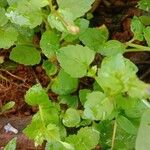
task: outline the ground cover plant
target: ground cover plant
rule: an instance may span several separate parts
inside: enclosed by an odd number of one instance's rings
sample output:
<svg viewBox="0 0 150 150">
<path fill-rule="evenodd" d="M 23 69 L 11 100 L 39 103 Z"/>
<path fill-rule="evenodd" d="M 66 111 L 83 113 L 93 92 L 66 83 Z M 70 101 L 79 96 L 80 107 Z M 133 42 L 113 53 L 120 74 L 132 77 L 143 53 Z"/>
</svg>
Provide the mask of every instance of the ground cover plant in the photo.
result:
<svg viewBox="0 0 150 150">
<path fill-rule="evenodd" d="M 34 140 L 35 147 L 44 144 L 45 150 L 90 150 L 94 149 L 115 150 L 150 150 L 150 118 L 150 106 L 149 102 L 150 98 L 150 84 L 144 82 L 137 77 L 138 68 L 132 61 L 125 57 L 125 53 L 133 52 L 150 51 L 150 19 L 149 14 L 150 8 L 150 4 L 149 0 L 139 0 L 137 7 L 143 11 L 143 16 L 134 16 L 131 21 L 130 27 L 133 35 L 131 39 L 125 42 L 110 39 L 110 32 L 105 24 L 97 27 L 92 27 L 90 23 L 93 10 L 101 1 L 89 0 L 2 0 L 0 3 L 0 49 L 5 53 L 9 52 L 9 67 L 15 68 L 17 63 L 26 66 L 30 66 L 31 69 L 40 64 L 45 72 L 49 82 L 43 86 L 35 73 L 34 76 L 33 86 L 26 85 L 27 89 L 24 97 L 26 104 L 36 109 L 30 123 L 24 128 L 23 132 L 30 140 Z M 7 71 L 7 63 L 5 63 L 6 58 L 0 55 L 0 81 L 7 83 L 9 79 L 4 75 L 9 75 L 20 83 L 24 82 L 23 78 L 14 75 Z M 14 106 L 13 99 L 13 100 L 2 107 L 0 113 L 1 114 Z M 13 138 L 4 149 L 16 149 L 16 138 Z M 51 92 L 55 95 L 54 99 L 48 94 Z M 40 68 L 36 70 L 41 72 Z M 28 70 L 26 70 L 27 74 L 28 79 Z M 4 87 L 0 86 L 1 90 Z M 87 79 L 89 83 L 86 83 Z"/>
</svg>

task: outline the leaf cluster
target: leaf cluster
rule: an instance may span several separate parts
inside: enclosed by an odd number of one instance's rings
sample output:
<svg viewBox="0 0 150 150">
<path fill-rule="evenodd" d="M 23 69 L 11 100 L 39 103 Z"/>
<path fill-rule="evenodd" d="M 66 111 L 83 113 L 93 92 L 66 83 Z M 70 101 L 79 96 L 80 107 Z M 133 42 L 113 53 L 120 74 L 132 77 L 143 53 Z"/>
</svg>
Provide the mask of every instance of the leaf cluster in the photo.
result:
<svg viewBox="0 0 150 150">
<path fill-rule="evenodd" d="M 131 30 L 134 35 L 132 39 L 124 44 L 116 40 L 109 40 L 109 31 L 105 25 L 93 28 L 89 26 L 90 21 L 85 15 L 92 7 L 94 0 L 58 0 L 54 1 L 50 0 L 3 0 L 0 4 L 0 48 L 6 49 L 10 48 L 11 50 L 9 58 L 13 61 L 24 65 L 33 66 L 40 63 L 50 79 L 50 83 L 46 89 L 38 83 L 29 89 L 25 96 L 25 102 L 29 105 L 38 107 L 38 111 L 33 117 L 31 123 L 23 130 L 28 138 L 34 140 L 36 146 L 41 145 L 45 140 L 47 143 L 45 149 L 48 150 L 89 150 L 93 149 L 98 145 L 105 149 L 124 149 L 128 150 L 135 149 L 149 149 L 149 139 L 148 135 L 150 130 L 149 125 L 149 110 L 150 106 L 148 101 L 150 97 L 150 85 L 145 83 L 139 79 L 137 75 L 138 69 L 131 61 L 124 57 L 124 52 L 137 51 L 150 51 L 150 21 L 146 16 L 134 17 L 131 23 Z M 83 78 L 93 78 L 94 83 L 89 87 L 84 88 L 80 85 Z M 149 10 L 149 0 L 140 0 L 139 7 L 145 10 Z M 47 93 L 50 91 L 58 95 L 57 102 L 50 100 Z M 100 54 L 103 58 L 100 63 L 95 63 L 95 57 Z M 142 41 L 146 41 L 146 46 L 135 44 L 135 40 Z M 35 44 L 34 39 L 39 34 L 39 42 Z M 64 108 L 60 107 L 63 105 L 67 106 Z"/>
</svg>

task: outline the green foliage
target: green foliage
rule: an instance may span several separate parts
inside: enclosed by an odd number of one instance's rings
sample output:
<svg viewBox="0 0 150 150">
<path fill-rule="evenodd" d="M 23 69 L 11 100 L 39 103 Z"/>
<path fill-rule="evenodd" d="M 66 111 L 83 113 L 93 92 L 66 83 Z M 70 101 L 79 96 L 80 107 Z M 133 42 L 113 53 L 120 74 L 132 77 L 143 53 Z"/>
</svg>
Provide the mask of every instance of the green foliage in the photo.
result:
<svg viewBox="0 0 150 150">
<path fill-rule="evenodd" d="M 16 150 L 16 146 L 17 138 L 16 137 L 14 138 L 8 142 L 6 146 L 5 145 L 4 150 Z"/>
<path fill-rule="evenodd" d="M 8 21 L 8 19 L 5 15 L 6 12 L 5 9 L 0 7 L 0 26 L 4 26 Z"/>
<path fill-rule="evenodd" d="M 73 78 L 68 74 L 62 70 L 61 69 L 57 77 L 57 79 L 56 77 L 53 83 L 51 88 L 53 92 L 55 92 L 57 94 L 62 95 L 66 95 L 71 93 L 77 89 L 78 84 L 78 80 L 77 78 Z"/>
<path fill-rule="evenodd" d="M 87 89 L 83 89 L 79 91 L 79 97 L 82 104 L 83 106 L 87 100 L 87 96 L 90 92 L 91 94 L 91 90 Z"/>
<path fill-rule="evenodd" d="M 138 17 L 134 17 L 132 20 L 131 25 L 131 30 L 134 34 L 134 38 L 135 40 L 139 40 L 142 41 L 143 39 L 143 34 L 144 26 L 141 22 Z"/>
<path fill-rule="evenodd" d="M 72 12 L 73 18 L 74 19 L 78 18 L 82 16 L 90 9 L 92 4 L 94 1 L 94 0 L 81 1 L 79 0 L 57 0 L 59 7 L 60 8 L 66 10 L 68 10 L 71 14 Z M 80 5 L 80 10 L 79 8 Z"/>
<path fill-rule="evenodd" d="M 95 91 L 87 95 L 87 100 L 84 104 L 84 109 L 85 107 L 84 114 L 85 118 L 93 120 L 105 120 L 112 112 L 114 108 L 112 100 L 111 100 L 108 98 L 102 93 L 98 91 Z"/>
<path fill-rule="evenodd" d="M 79 113 L 76 109 L 71 108 L 67 109 L 67 110 L 64 115 L 63 118 L 63 124 L 68 127 L 73 127 L 77 126 L 80 122 L 80 114 Z"/>
<path fill-rule="evenodd" d="M 115 98 L 117 106 L 117 109 L 121 111 L 124 111 L 125 116 L 129 117 L 130 118 L 137 118 L 137 119 L 141 117 L 141 116 L 147 108 L 141 100 L 140 102 L 138 98 L 136 98 L 126 97 L 121 95 L 117 95 Z"/>
<path fill-rule="evenodd" d="M 139 4 L 139 8 L 145 10 L 145 11 L 149 11 L 150 9 L 150 1 L 148 0 L 140 0 L 138 6 Z"/>
<path fill-rule="evenodd" d="M 119 53 L 124 53 L 125 51 L 125 45 L 120 42 L 116 40 L 109 40 L 109 41 L 105 43 L 102 47 L 100 51 L 101 54 L 105 56 L 110 56 L 115 55 Z"/>
<path fill-rule="evenodd" d="M 12 46 L 17 40 L 18 33 L 15 28 L 10 25 L 7 26 L 1 27 L 0 28 L 0 48 L 8 48 Z"/>
<path fill-rule="evenodd" d="M 83 18 L 77 18 L 79 19 L 75 20 L 75 25 L 79 27 L 80 29 L 79 33 L 75 34 L 68 34 L 66 35 L 65 33 L 64 37 L 65 35 L 64 39 L 65 41 L 70 42 L 77 40 L 86 30 L 87 28 L 88 30 L 89 25 L 89 21 Z"/>
<path fill-rule="evenodd" d="M 101 65 L 101 67 L 98 72 L 98 77 L 96 78 L 98 83 L 103 89 L 105 92 L 110 94 L 111 95 L 118 94 L 122 92 L 122 91 L 126 92 L 128 85 L 133 78 L 135 78 L 137 70 L 136 66 L 133 63 L 126 59 L 120 54 L 110 57 L 106 57 L 103 61 Z"/>
<path fill-rule="evenodd" d="M 120 115 L 117 119 L 117 121 L 118 125 L 128 133 L 131 134 L 136 134 L 136 132 L 137 132 L 135 127 L 129 119 L 125 117 Z"/>
<path fill-rule="evenodd" d="M 6 7 L 7 5 L 7 0 L 1 0 L 0 7 Z"/>
<path fill-rule="evenodd" d="M 41 86 L 42 85 L 39 84 L 35 85 L 27 91 L 26 96 L 25 94 L 25 99 L 28 104 L 31 105 L 38 105 L 47 106 L 47 107 L 51 106 L 51 102 L 49 100 L 48 96 L 45 91 Z"/>
<path fill-rule="evenodd" d="M 29 46 L 18 46 L 14 48 L 13 48 L 10 54 L 10 59 L 21 64 L 28 65 L 32 65 L 39 64 L 41 59 L 40 53 L 39 50 L 38 52 L 36 48 Z"/>
<path fill-rule="evenodd" d="M 92 50 L 99 51 L 101 47 L 108 39 L 108 31 L 106 27 L 104 26 L 103 26 L 99 28 L 88 28 L 85 32 L 81 34 L 79 38 L 82 42 L 82 43 L 92 49 Z"/>
<path fill-rule="evenodd" d="M 141 22 L 145 25 L 150 25 L 150 17 L 145 15 L 141 16 L 139 18 Z"/>
<path fill-rule="evenodd" d="M 60 104 L 66 104 L 70 107 L 73 108 L 77 108 L 78 104 L 78 97 L 77 96 L 67 95 L 62 95 L 58 97 L 58 99 L 60 102 Z"/>
<path fill-rule="evenodd" d="M 20 1 L 15 1 L 11 3 L 8 9 L 8 13 L 7 11 L 6 15 L 10 20 L 12 23 L 22 26 L 32 28 L 36 27 L 36 26 L 41 24 L 42 22 L 42 13 L 40 9 L 48 4 L 48 1 L 44 0 L 40 1 L 42 0 L 35 1 L 37 0 L 28 0 L 30 1 L 22 0 L 18 0 Z"/>
<path fill-rule="evenodd" d="M 55 28 L 59 31 L 69 33 L 67 32 L 74 34 L 71 28 L 72 28 L 76 27 L 74 25 L 74 21 L 72 13 L 71 13 L 68 11 L 64 9 L 59 9 L 58 12 L 60 16 L 58 16 L 55 12 L 51 13 L 48 17 L 48 23 L 52 26 L 50 27 Z"/>
<path fill-rule="evenodd" d="M 71 135 L 68 137 L 67 137 L 66 141 L 74 146 L 75 150 L 90 150 L 94 148 L 98 143 L 99 139 L 99 132 L 96 130 L 90 127 L 84 127 L 86 128 L 82 128 L 78 131 L 77 135 Z"/>
<path fill-rule="evenodd" d="M 42 37 L 40 42 L 40 46 L 43 52 L 46 57 L 51 58 L 55 57 L 56 53 L 60 46 L 59 41 L 59 34 L 58 36 L 55 32 L 51 31 L 46 31 L 46 32 L 42 34 Z"/>
<path fill-rule="evenodd" d="M 26 0 L 1 0 L 0 5 L 0 47 L 4 52 L 6 48 L 10 54 L 11 63 L 27 65 L 33 66 L 37 64 L 41 65 L 48 77 L 50 82 L 47 87 L 43 87 L 38 83 L 30 88 L 26 93 L 25 100 L 28 105 L 35 106 L 39 109 L 33 116 L 32 120 L 23 131 L 29 139 L 34 140 L 36 146 L 40 145 L 45 141 L 47 142 L 46 146 L 46 150 L 88 150 L 95 149 L 98 144 L 104 149 L 129 150 L 136 148 L 145 150 L 149 148 L 149 136 L 148 115 L 150 92 L 150 85 L 143 82 L 137 76 L 138 68 L 131 61 L 124 57 L 124 52 L 141 51 L 150 51 L 150 20 L 148 14 L 149 12 L 140 17 L 133 17 L 131 24 L 131 30 L 133 33 L 133 37 L 130 41 L 122 43 L 116 40 L 111 40 L 109 36 L 109 32 L 105 25 L 93 28 L 90 21 L 92 14 L 90 10 L 95 0 Z M 140 0 L 138 6 L 144 10 L 149 10 L 149 0 Z M 4 67 L 9 68 L 5 58 L 0 55 L 0 67 Z M 14 103 L 11 102 L 3 106 L 2 111 L 3 112 L 13 107 Z M 0 77 L 0 81 L 6 80 L 2 74 Z M 145 43 L 145 46 L 138 43 Z M 53 98 L 50 101 L 49 97 Z"/>
<path fill-rule="evenodd" d="M 145 150 L 150 149 L 150 144 L 149 142 L 150 138 L 149 140 L 150 136 L 149 138 L 150 132 L 150 120 L 149 116 L 150 114 L 150 110 L 148 109 L 149 110 L 145 111 L 142 117 L 140 125 L 138 132 L 137 138 L 136 141 L 136 150 Z"/>
<path fill-rule="evenodd" d="M 46 144 L 46 146 L 45 150 L 74 150 L 73 146 L 65 142 L 50 142 Z"/>
<path fill-rule="evenodd" d="M 11 101 L 7 103 L 3 106 L 2 107 L 0 111 L 0 114 L 4 113 L 5 111 L 9 111 L 8 110 L 13 108 L 15 104 L 15 102 L 13 101 Z"/>
<path fill-rule="evenodd" d="M 51 61 L 45 60 L 47 61 L 44 61 L 42 66 L 44 70 L 45 70 L 47 75 L 50 76 L 55 75 L 57 72 L 57 66 L 50 62 Z"/>
<path fill-rule="evenodd" d="M 150 27 L 149 26 L 145 28 L 144 31 L 144 36 L 149 47 L 150 47 L 150 37 L 149 39 L 150 35 Z"/>
<path fill-rule="evenodd" d="M 61 66 L 64 70 L 66 72 L 72 76 L 73 77 L 82 77 L 86 75 L 90 64 L 91 64 L 94 59 L 95 54 L 94 51 L 90 50 L 88 47 L 84 47 L 80 45 L 70 45 L 66 47 L 62 47 L 57 55 L 58 60 Z"/>
<path fill-rule="evenodd" d="M 25 98 L 27 103 L 32 106 L 37 105 L 39 106 L 39 110 L 33 117 L 31 124 L 30 124 L 24 129 L 24 133 L 31 139 L 34 139 L 35 143 L 36 146 L 42 144 L 44 140 L 51 141 L 60 140 L 59 128 L 55 125 L 59 123 L 58 112 L 58 111 L 52 104 L 49 100 L 48 96 L 43 88 L 38 84 L 29 89 L 28 92 L 26 94 Z"/>
</svg>

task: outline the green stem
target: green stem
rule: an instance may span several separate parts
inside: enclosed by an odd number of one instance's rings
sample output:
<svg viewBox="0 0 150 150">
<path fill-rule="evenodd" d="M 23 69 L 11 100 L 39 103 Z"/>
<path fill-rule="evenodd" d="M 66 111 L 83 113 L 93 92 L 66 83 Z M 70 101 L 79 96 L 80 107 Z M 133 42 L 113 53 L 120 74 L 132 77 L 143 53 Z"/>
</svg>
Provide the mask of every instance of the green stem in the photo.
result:
<svg viewBox="0 0 150 150">
<path fill-rule="evenodd" d="M 45 122 L 43 117 L 42 106 L 39 105 L 39 112 L 42 123 L 42 124 L 44 131 L 46 131 Z"/>
<path fill-rule="evenodd" d="M 112 140 L 111 149 L 112 150 L 114 149 L 115 139 L 117 127 L 117 123 L 115 119 L 113 130 Z"/>
<path fill-rule="evenodd" d="M 50 9 L 52 12 L 56 10 L 55 9 L 52 3 L 52 0 L 47 1 L 49 2 L 49 5 Z"/>
<path fill-rule="evenodd" d="M 150 51 L 150 47 L 146 46 L 144 46 L 136 44 L 130 42 L 126 42 L 125 44 L 130 47 L 133 47 L 135 49 L 126 49 L 126 52 L 141 51 Z"/>
<path fill-rule="evenodd" d="M 54 79 L 52 78 L 50 78 L 50 82 L 47 87 L 46 90 L 47 93 L 48 91 L 51 87 L 54 81 Z"/>
<path fill-rule="evenodd" d="M 35 45 L 31 43 L 20 43 L 15 45 L 24 46 L 29 46 L 34 47 L 38 49 L 41 47 L 39 45 Z"/>
<path fill-rule="evenodd" d="M 51 28 L 47 20 L 47 17 L 44 13 L 43 15 L 43 21 L 45 24 L 46 31 L 47 30 L 51 30 Z"/>
<path fill-rule="evenodd" d="M 62 15 L 56 10 L 52 3 L 52 0 L 49 0 L 49 5 L 51 12 L 57 16 L 58 18 L 63 24 L 66 28 L 69 26 L 69 23 L 67 22 L 66 21 Z"/>
</svg>

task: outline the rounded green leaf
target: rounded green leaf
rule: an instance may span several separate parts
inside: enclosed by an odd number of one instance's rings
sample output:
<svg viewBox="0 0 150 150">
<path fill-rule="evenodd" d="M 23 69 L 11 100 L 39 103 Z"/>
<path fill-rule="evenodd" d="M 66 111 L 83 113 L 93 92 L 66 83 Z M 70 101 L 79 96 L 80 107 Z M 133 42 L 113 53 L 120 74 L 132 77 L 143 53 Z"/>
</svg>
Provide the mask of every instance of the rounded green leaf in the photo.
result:
<svg viewBox="0 0 150 150">
<path fill-rule="evenodd" d="M 67 109 L 67 110 L 64 115 L 63 120 L 63 124 L 68 127 L 73 127 L 77 126 L 80 122 L 80 114 L 79 113 L 76 109 L 71 108 Z"/>
<path fill-rule="evenodd" d="M 109 40 L 109 41 L 105 43 L 102 47 L 99 52 L 103 55 L 106 56 L 110 56 L 115 55 L 119 53 L 124 53 L 125 51 L 125 45 L 122 43 L 116 40 Z"/>
<path fill-rule="evenodd" d="M 108 37 L 108 31 L 106 27 L 104 26 L 100 27 L 102 28 L 88 28 L 85 32 L 81 34 L 79 38 L 85 46 L 87 46 L 92 49 L 92 50 L 99 51 L 102 45 L 107 41 Z"/>
<path fill-rule="evenodd" d="M 77 89 L 78 85 L 78 80 L 77 78 L 73 78 L 68 74 L 62 70 L 61 69 L 58 75 L 54 81 L 51 88 L 53 92 L 55 92 L 57 94 L 62 95 L 66 95 L 71 93 Z"/>
<path fill-rule="evenodd" d="M 60 8 L 65 10 L 66 9 L 72 12 L 73 16 L 74 20 L 75 19 L 82 16 L 89 10 L 90 10 L 91 6 L 94 1 L 95 0 L 85 0 L 87 1 L 83 0 L 57 0 L 59 7 Z"/>
<path fill-rule="evenodd" d="M 0 28 L 0 48 L 9 48 L 13 45 L 16 40 L 17 42 L 18 31 L 17 33 L 16 29 L 10 26 L 6 27 Z"/>
<path fill-rule="evenodd" d="M 5 15 L 6 12 L 5 9 L 0 7 L 0 26 L 4 26 L 8 21 L 8 19 Z"/>
<path fill-rule="evenodd" d="M 95 52 L 91 50 L 87 47 L 84 47 L 80 45 L 69 45 L 66 47 L 62 47 L 57 55 L 58 60 L 61 66 L 64 70 L 66 72 L 73 77 L 82 77 L 87 75 L 87 71 L 89 67 L 89 66 L 92 62 L 93 61 L 95 56 Z"/>
<path fill-rule="evenodd" d="M 150 26 L 149 26 L 145 28 L 144 31 L 144 38 L 145 38 L 148 45 L 150 48 Z"/>
<path fill-rule="evenodd" d="M 49 107 L 51 104 L 48 96 L 46 92 L 41 86 L 42 85 L 39 84 L 32 86 L 27 92 L 25 96 L 25 99 L 26 103 L 33 106 L 34 105 L 41 105 L 47 107 Z"/>
<path fill-rule="evenodd" d="M 84 105 L 85 110 L 84 111 L 84 115 L 86 119 L 97 120 L 105 120 L 112 112 L 114 108 L 112 101 L 106 97 L 103 93 L 98 91 L 95 91 L 87 95 L 87 100 Z"/>
<path fill-rule="evenodd" d="M 46 57 L 51 58 L 55 57 L 56 52 L 59 48 L 60 46 L 60 42 L 59 44 L 60 39 L 59 35 L 58 35 L 53 31 L 45 31 L 47 32 L 43 33 L 40 43 L 40 48 L 41 46 L 42 51 Z"/>
<path fill-rule="evenodd" d="M 40 53 L 36 48 L 28 46 L 18 46 L 14 48 L 13 48 L 10 54 L 10 59 L 18 63 L 26 65 L 32 65 L 39 64 L 41 59 Z"/>
<path fill-rule="evenodd" d="M 75 150 L 89 150 L 94 149 L 99 142 L 100 135 L 98 131 L 93 128 L 89 127 L 84 127 L 86 128 L 82 128 L 78 131 L 77 135 L 71 135 L 68 137 L 67 137 L 66 141 L 74 146 Z"/>
<path fill-rule="evenodd" d="M 123 88 L 127 87 L 127 84 L 134 82 L 133 80 L 136 76 L 136 72 L 138 71 L 137 67 L 130 61 L 122 56 L 121 54 L 118 54 L 113 56 L 104 58 L 102 63 L 101 66 L 101 67 L 98 71 L 98 76 L 96 79 L 97 82 L 102 88 L 105 92 L 110 94 L 112 95 L 117 93 L 117 94 L 123 91 L 124 90 L 128 90 Z"/>
<path fill-rule="evenodd" d="M 46 72 L 47 75 L 50 76 L 55 75 L 57 72 L 57 66 L 52 63 L 48 60 L 47 60 L 45 61 L 44 61 L 42 66 Z"/>
<path fill-rule="evenodd" d="M 40 8 L 46 5 L 46 3 L 44 4 L 45 3 L 40 3 L 40 0 L 38 0 L 38 2 L 34 0 L 27 0 L 29 1 L 24 0 L 20 0 L 18 1 L 19 0 L 12 2 L 12 4 L 8 7 L 6 15 L 11 22 L 20 26 L 25 27 L 34 28 L 42 23 L 42 13 L 40 9 L 42 9 Z"/>
</svg>

